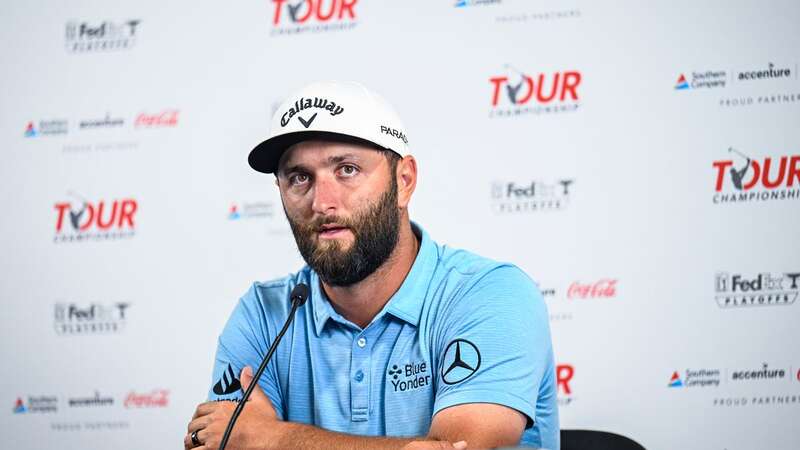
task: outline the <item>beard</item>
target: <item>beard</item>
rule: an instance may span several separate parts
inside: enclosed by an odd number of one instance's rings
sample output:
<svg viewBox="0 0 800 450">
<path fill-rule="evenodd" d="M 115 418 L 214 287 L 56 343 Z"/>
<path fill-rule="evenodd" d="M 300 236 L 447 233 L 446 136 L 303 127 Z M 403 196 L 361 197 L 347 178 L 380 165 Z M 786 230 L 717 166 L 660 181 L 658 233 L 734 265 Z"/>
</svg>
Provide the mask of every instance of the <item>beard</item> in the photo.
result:
<svg viewBox="0 0 800 450">
<path fill-rule="evenodd" d="M 399 233 L 399 212 L 397 206 L 397 181 L 392 177 L 388 188 L 377 201 L 369 204 L 349 217 L 339 216 L 331 216 L 321 217 L 308 223 L 301 223 L 286 214 L 296 241 L 300 253 L 305 261 L 320 277 L 326 283 L 332 286 L 350 286 L 363 280 L 380 267 L 389 257 L 397 245 Z M 347 228 L 354 234 L 354 240 L 349 249 L 344 249 L 342 244 L 338 239 L 320 240 L 317 235 L 322 226 L 333 222 Z"/>
</svg>

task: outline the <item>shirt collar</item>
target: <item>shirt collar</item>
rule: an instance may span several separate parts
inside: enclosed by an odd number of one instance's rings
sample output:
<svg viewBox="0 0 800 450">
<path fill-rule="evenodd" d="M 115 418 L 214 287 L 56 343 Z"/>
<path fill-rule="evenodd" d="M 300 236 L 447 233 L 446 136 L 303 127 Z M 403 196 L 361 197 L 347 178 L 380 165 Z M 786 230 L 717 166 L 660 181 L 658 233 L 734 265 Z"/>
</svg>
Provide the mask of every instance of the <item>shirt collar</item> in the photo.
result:
<svg viewBox="0 0 800 450">
<path fill-rule="evenodd" d="M 438 253 L 436 246 L 424 229 L 412 221 L 411 226 L 415 235 L 420 238 L 420 247 L 411 269 L 398 290 L 389 300 L 383 310 L 376 315 L 376 319 L 385 313 L 389 313 L 398 318 L 414 326 L 418 326 L 422 309 L 430 281 L 435 270 Z M 310 284 L 316 335 L 319 336 L 328 320 L 332 317 L 340 317 L 333 308 L 323 291 L 319 277 L 315 271 L 311 269 Z"/>
</svg>

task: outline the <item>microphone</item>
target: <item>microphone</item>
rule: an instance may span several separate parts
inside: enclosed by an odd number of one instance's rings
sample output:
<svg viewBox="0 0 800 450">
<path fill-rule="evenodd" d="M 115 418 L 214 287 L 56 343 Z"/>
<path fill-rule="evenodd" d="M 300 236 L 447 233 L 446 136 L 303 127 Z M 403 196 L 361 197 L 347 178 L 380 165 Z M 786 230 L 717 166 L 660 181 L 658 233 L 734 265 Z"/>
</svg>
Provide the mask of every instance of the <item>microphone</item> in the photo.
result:
<svg viewBox="0 0 800 450">
<path fill-rule="evenodd" d="M 253 375 L 253 379 L 234 411 L 221 440 L 219 450 L 224 450 L 236 421 L 241 413 L 254 388 L 258 385 L 258 381 L 277 347 L 278 344 L 287 330 L 293 319 L 297 308 L 303 305 L 307 299 L 309 294 L 309 289 L 307 285 L 303 283 L 299 283 L 293 289 L 290 295 L 290 300 L 292 306 L 288 317 L 283 327 L 276 337 L 273 341 L 267 353 L 255 374 Z"/>
</svg>

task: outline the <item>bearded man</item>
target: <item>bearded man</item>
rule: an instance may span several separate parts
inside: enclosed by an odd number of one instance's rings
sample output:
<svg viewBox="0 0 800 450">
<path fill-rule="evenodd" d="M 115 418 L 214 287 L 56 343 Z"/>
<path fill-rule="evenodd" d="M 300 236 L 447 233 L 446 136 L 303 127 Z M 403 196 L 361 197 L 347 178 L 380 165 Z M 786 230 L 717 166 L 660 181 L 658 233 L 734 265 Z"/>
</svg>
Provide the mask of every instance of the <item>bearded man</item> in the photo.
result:
<svg viewBox="0 0 800 450">
<path fill-rule="evenodd" d="M 285 213 L 306 266 L 288 277 L 254 284 L 240 299 L 219 339 L 209 401 L 198 406 L 184 438 L 185 448 L 216 449 L 241 393 L 254 381 L 252 368 L 258 366 L 290 312 L 289 295 L 300 282 L 309 286 L 308 302 L 303 304 L 248 401 L 232 433 L 229 449 L 407 449 L 480 448 L 523 445 L 552 449 L 560 448 L 553 355 L 546 307 L 536 285 L 518 267 L 438 244 L 419 225 L 410 221 L 408 207 L 417 182 L 417 161 L 409 152 L 407 133 L 395 112 L 380 96 L 355 83 L 317 82 L 288 97 L 273 116 L 270 137 L 250 152 L 249 163 L 258 172 L 274 173 Z"/>
</svg>

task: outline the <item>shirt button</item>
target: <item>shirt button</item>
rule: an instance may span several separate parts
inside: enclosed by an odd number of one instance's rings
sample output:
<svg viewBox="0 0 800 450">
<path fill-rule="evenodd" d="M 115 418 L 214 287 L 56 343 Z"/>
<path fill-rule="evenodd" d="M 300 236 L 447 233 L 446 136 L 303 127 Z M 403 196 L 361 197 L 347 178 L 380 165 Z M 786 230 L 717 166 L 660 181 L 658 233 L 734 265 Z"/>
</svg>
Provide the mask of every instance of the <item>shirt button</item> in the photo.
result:
<svg viewBox="0 0 800 450">
<path fill-rule="evenodd" d="M 357 342 L 358 347 L 363 348 L 365 347 L 367 342 L 365 338 L 363 337 L 362 337 L 358 339 Z"/>
<path fill-rule="evenodd" d="M 357 371 L 355 375 L 355 379 L 357 382 L 361 382 L 363 380 L 364 376 L 363 372 L 360 370 L 358 371 Z"/>
</svg>

